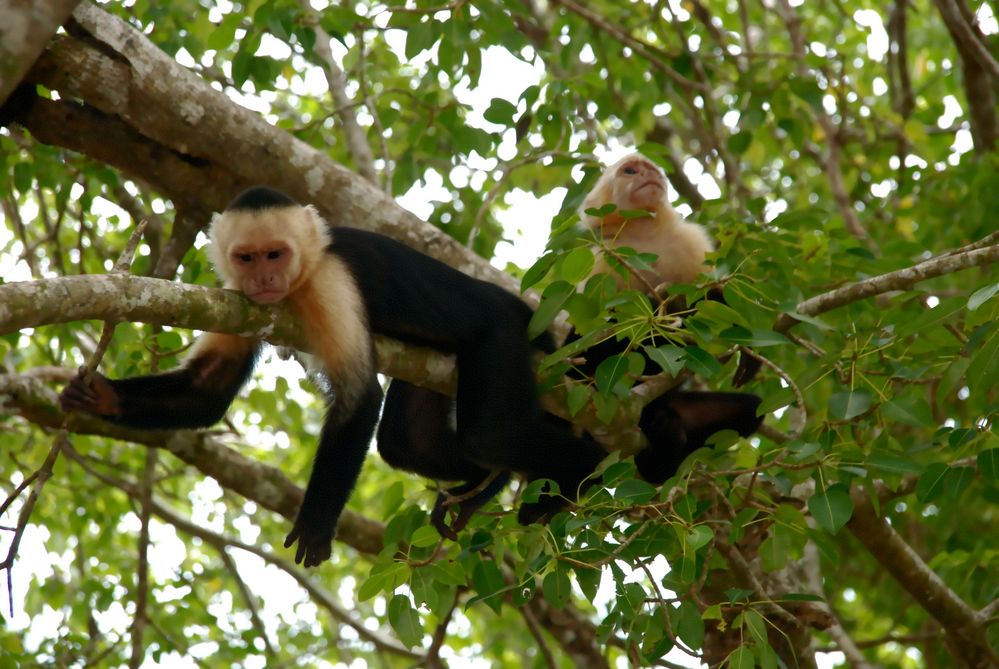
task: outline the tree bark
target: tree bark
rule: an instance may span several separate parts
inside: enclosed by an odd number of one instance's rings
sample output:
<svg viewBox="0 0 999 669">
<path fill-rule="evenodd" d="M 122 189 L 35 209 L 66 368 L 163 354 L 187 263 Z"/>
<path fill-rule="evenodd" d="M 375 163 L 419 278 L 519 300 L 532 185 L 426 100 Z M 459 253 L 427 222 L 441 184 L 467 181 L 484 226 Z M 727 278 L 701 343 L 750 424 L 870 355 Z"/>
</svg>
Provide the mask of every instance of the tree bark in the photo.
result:
<svg viewBox="0 0 999 669">
<path fill-rule="evenodd" d="M 51 37 L 70 15 L 79 0 L 0 0 L 0 104 L 7 100 L 41 52 Z"/>
</svg>

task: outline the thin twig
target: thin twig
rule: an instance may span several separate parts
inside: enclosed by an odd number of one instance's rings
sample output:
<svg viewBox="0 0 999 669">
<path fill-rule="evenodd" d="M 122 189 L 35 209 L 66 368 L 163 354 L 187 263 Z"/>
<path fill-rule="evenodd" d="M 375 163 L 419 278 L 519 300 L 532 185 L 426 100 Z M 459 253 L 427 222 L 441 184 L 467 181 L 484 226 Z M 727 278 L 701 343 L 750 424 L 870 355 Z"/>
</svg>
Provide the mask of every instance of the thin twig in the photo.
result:
<svg viewBox="0 0 999 669">
<path fill-rule="evenodd" d="M 556 669 L 558 665 L 550 648 L 542 633 L 541 627 L 530 607 L 524 606 L 518 609 L 522 616 L 530 633 L 535 640 L 537 647 L 543 658 L 545 665 L 551 669 Z"/>
<path fill-rule="evenodd" d="M 144 471 L 138 497 L 140 508 L 140 529 L 138 545 L 138 555 L 136 581 L 135 611 L 131 627 L 131 653 L 129 665 L 130 669 L 138 669 L 144 660 L 144 647 L 143 643 L 144 629 L 149 617 L 147 609 L 149 594 L 149 561 L 151 504 L 152 492 L 155 482 L 155 475 L 158 453 L 157 449 L 147 449 Z"/>
<path fill-rule="evenodd" d="M 52 474 L 55 462 L 66 440 L 66 434 L 64 430 L 56 434 L 53 445 L 41 467 L 30 477 L 34 480 L 34 484 L 20 512 L 15 530 L 6 557 L 0 564 L 0 571 L 7 570 L 7 581 L 10 618 L 14 617 L 12 573 L 13 565 L 17 554 L 20 542 L 35 505 L 45 484 Z"/>
<path fill-rule="evenodd" d="M 280 664 L 274 647 L 267 633 L 265 625 L 260 615 L 256 599 L 242 577 L 234 560 L 224 547 L 218 547 L 218 553 L 237 586 L 245 602 L 251 618 L 251 623 L 264 643 L 265 651 L 269 658 L 267 666 L 276 666 Z"/>
</svg>

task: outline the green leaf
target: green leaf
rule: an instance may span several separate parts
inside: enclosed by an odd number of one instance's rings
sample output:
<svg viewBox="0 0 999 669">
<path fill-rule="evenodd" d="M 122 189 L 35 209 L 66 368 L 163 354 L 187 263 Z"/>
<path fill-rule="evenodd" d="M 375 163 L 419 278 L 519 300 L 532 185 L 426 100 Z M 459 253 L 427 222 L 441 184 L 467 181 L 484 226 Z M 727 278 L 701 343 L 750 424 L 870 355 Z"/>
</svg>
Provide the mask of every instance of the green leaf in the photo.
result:
<svg viewBox="0 0 999 669">
<path fill-rule="evenodd" d="M 827 600 L 823 597 L 809 593 L 788 593 L 781 596 L 781 600 L 788 601 L 822 602 Z"/>
<path fill-rule="evenodd" d="M 383 592 L 390 592 L 410 578 L 411 571 L 407 564 L 395 561 L 388 563 L 380 563 L 373 566 L 369 576 L 362 584 L 358 591 L 358 601 L 365 601 Z"/>
<path fill-rule="evenodd" d="M 722 368 L 720 364 L 711 354 L 697 346 L 688 346 L 685 351 L 687 362 L 687 367 L 697 374 L 704 376 L 709 378 L 720 372 Z"/>
<path fill-rule="evenodd" d="M 845 391 L 833 394 L 829 400 L 829 411 L 830 417 L 834 420 L 849 420 L 864 413 L 870 408 L 872 401 L 871 394 L 865 390 L 854 390 L 852 391 Z"/>
<path fill-rule="evenodd" d="M 784 568 L 790 557 L 791 540 L 787 533 L 774 530 L 760 545 L 759 552 L 761 560 L 761 565 L 766 572 L 773 572 Z"/>
<path fill-rule="evenodd" d="M 485 111 L 483 115 L 487 121 L 501 125 L 506 125 L 508 126 L 513 124 L 513 117 L 517 111 L 516 106 L 507 100 L 500 98 L 492 98 L 490 105 Z"/>
<path fill-rule="evenodd" d="M 34 180 L 34 168 L 31 163 L 23 162 L 19 162 L 14 165 L 14 183 L 15 187 L 19 192 L 24 193 L 29 191 Z"/>
<path fill-rule="evenodd" d="M 979 453 L 976 460 L 979 471 L 984 478 L 994 480 L 999 480 L 999 448 L 992 448 Z"/>
<path fill-rule="evenodd" d="M 587 600 L 593 601 L 596 597 L 602 577 L 602 571 L 599 569 L 591 569 L 576 567 L 575 572 L 576 581 Z"/>
<path fill-rule="evenodd" d="M 575 292 L 574 286 L 568 282 L 556 281 L 549 285 L 542 294 L 542 299 L 529 324 L 528 333 L 530 338 L 534 339 L 547 329 L 561 310 L 566 302 Z"/>
<path fill-rule="evenodd" d="M 396 595 L 389 601 L 388 610 L 389 621 L 402 643 L 411 648 L 422 642 L 423 630 L 418 613 L 412 606 L 409 597 L 404 595 Z"/>
<path fill-rule="evenodd" d="M 974 468 L 961 466 L 957 467 L 951 466 L 948 470 L 943 482 L 943 492 L 949 499 L 957 499 L 970 484 L 974 477 Z"/>
<path fill-rule="evenodd" d="M 498 566 L 492 560 L 482 559 L 474 568 L 472 574 L 472 584 L 478 595 L 469 602 L 483 601 L 497 613 L 501 610 L 503 598 L 500 594 L 506 587 L 504 579 Z"/>
<path fill-rule="evenodd" d="M 971 357 L 971 361 L 967 371 L 968 386 L 973 394 L 987 391 L 999 384 L 999 327 L 994 327 L 993 323 L 984 327 L 992 327 L 985 337 L 985 341 Z"/>
<path fill-rule="evenodd" d="M 571 582 L 568 574 L 564 568 L 560 565 L 556 565 L 556 568 L 548 573 L 545 577 L 542 584 L 542 592 L 544 597 L 547 602 L 556 608 L 562 608 L 568 604 L 571 593 Z"/>
<path fill-rule="evenodd" d="M 589 399 L 589 394 L 587 388 L 579 383 L 571 386 L 567 389 L 566 404 L 571 416 L 576 416 L 586 405 Z"/>
<path fill-rule="evenodd" d="M 879 409 L 883 417 L 887 420 L 916 427 L 930 426 L 934 423 L 931 409 L 929 405 L 924 399 L 916 397 L 907 397 L 905 398 L 892 400 L 882 405 Z"/>
<path fill-rule="evenodd" d="M 611 356 L 601 362 L 598 366 L 595 372 L 594 377 L 598 390 L 603 393 L 614 393 L 618 391 L 618 386 L 626 377 L 628 370 L 628 359 L 627 355 L 622 354 Z M 625 384 L 624 392 L 627 392 L 627 387 L 631 384 Z"/>
<path fill-rule="evenodd" d="M 648 355 L 651 360 L 660 366 L 660 368 L 672 376 L 676 376 L 684 369 L 684 362 L 686 355 L 684 348 L 673 345 L 664 345 L 656 347 L 644 346 L 643 351 Z"/>
<path fill-rule="evenodd" d="M 764 645 L 768 643 L 767 628 L 767 624 L 763 617 L 758 612 L 753 609 L 747 609 L 743 616 L 743 623 L 748 630 L 754 641 L 759 645 Z"/>
<path fill-rule="evenodd" d="M 940 463 L 930 463 L 920 477 L 916 487 L 916 495 L 919 500 L 925 503 L 930 502 L 937 497 L 943 492 L 943 483 L 948 471 L 947 465 Z"/>
<path fill-rule="evenodd" d="M 207 36 L 205 47 L 210 50 L 221 50 L 231 45 L 235 39 L 235 33 L 237 28 L 244 17 L 238 12 L 234 12 L 224 17 L 217 27 Z"/>
<path fill-rule="evenodd" d="M 700 649 L 703 643 L 705 631 L 704 621 L 701 617 L 699 609 L 691 602 L 686 600 L 681 603 L 678 611 L 677 632 L 678 636 L 686 645 L 692 649 Z"/>
<path fill-rule="evenodd" d="M 646 482 L 636 479 L 630 479 L 622 482 L 614 491 L 614 499 L 629 504 L 642 504 L 650 502 L 657 492 L 657 488 Z"/>
<path fill-rule="evenodd" d="M 465 586 L 467 580 L 467 575 L 461 563 L 454 561 L 439 560 L 430 565 L 431 572 L 435 581 L 443 585 Z"/>
<path fill-rule="evenodd" d="M 747 646 L 740 646 L 729 655 L 725 661 L 729 669 L 754 669 L 755 666 L 754 655 L 751 649 Z"/>
<path fill-rule="evenodd" d="M 410 544 L 416 547 L 429 547 L 437 544 L 441 537 L 436 528 L 430 525 L 427 525 L 416 530 L 410 538 Z"/>
<path fill-rule="evenodd" d="M 409 60 L 411 60 L 424 51 L 432 47 L 436 41 L 435 28 L 436 21 L 431 19 L 427 19 L 411 27 L 406 33 L 405 57 Z"/>
<path fill-rule="evenodd" d="M 999 283 L 982 288 L 974 292 L 968 299 L 968 311 L 976 311 L 979 307 L 998 293 L 999 293 Z"/>
<path fill-rule="evenodd" d="M 814 111 L 822 113 L 824 111 L 822 102 L 824 94 L 816 82 L 812 79 L 794 77 L 789 82 L 789 88 L 792 93 L 807 103 Z"/>
<path fill-rule="evenodd" d="M 713 539 L 714 535 L 711 529 L 706 525 L 696 525 L 689 530 L 687 534 L 686 541 L 687 545 L 695 551 L 695 552 L 707 544 Z"/>
<path fill-rule="evenodd" d="M 727 141 L 729 151 L 736 155 L 742 155 L 749 147 L 752 142 L 752 133 L 748 132 L 739 132 L 730 136 Z"/>
<path fill-rule="evenodd" d="M 719 338 L 729 342 L 757 348 L 780 345 L 789 343 L 789 341 L 783 334 L 770 330 L 748 330 L 740 326 L 734 326 L 724 330 L 719 334 Z"/>
<path fill-rule="evenodd" d="M 917 474 L 923 472 L 923 466 L 910 457 L 891 453 L 873 452 L 868 458 L 866 463 L 868 467 L 900 475 L 913 474 Z"/>
<path fill-rule="evenodd" d="M 808 501 L 808 507 L 813 517 L 820 526 L 831 534 L 835 534 L 849 521 L 853 511 L 853 503 L 847 487 L 839 482 L 830 486 L 824 491 L 813 495 Z"/>
<path fill-rule="evenodd" d="M 769 644 L 765 645 L 761 645 L 756 648 L 758 658 L 757 665 L 762 669 L 776 669 L 780 666 L 777 655 L 771 646 Z"/>
<path fill-rule="evenodd" d="M 524 292 L 534 286 L 546 276 L 555 263 L 559 256 L 551 251 L 541 256 L 526 272 L 521 282 L 521 291 Z"/>
<path fill-rule="evenodd" d="M 575 249 L 568 254 L 564 259 L 561 266 L 562 272 L 561 278 L 571 283 L 578 283 L 590 275 L 595 262 L 592 250 L 588 247 L 583 246 Z"/>
</svg>

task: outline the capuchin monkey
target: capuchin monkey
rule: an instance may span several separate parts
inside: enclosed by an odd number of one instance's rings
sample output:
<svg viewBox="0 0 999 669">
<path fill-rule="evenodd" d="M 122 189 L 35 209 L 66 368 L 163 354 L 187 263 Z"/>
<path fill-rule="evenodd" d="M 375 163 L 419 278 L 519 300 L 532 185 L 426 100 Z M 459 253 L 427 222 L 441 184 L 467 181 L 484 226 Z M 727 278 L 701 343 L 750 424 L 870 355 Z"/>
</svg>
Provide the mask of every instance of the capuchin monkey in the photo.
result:
<svg viewBox="0 0 999 669">
<path fill-rule="evenodd" d="M 563 496 L 574 496 L 606 454 L 599 446 L 548 420 L 539 405 L 527 325 L 533 312 L 522 300 L 493 284 L 477 280 L 383 235 L 344 227 L 330 228 L 312 206 L 301 206 L 282 192 L 255 186 L 236 197 L 212 223 L 210 256 L 227 288 L 239 290 L 252 300 L 264 304 L 287 300 L 299 318 L 312 353 L 320 359 L 331 386 L 329 405 L 304 498 L 285 547 L 297 544 L 295 561 L 311 568 L 329 558 L 337 522 L 359 475 L 379 414 L 383 394 L 377 380 L 373 333 L 455 354 L 459 372 L 456 408 L 457 429 L 451 440 L 438 441 L 435 449 L 409 451 L 382 444 L 381 452 L 389 465 L 439 479 L 467 481 L 455 494 L 494 495 L 513 472 L 556 481 Z M 161 429 L 206 427 L 220 420 L 252 370 L 261 348 L 259 340 L 207 332 L 197 340 L 181 368 L 166 373 L 113 381 L 96 373 L 89 382 L 77 376 L 60 395 L 62 409 L 83 411 L 127 427 Z M 532 504 L 522 504 L 517 518 L 526 523 L 545 519 L 564 505 L 566 499 L 547 494 Z M 444 508 L 434 510 L 443 524 Z"/>
<path fill-rule="evenodd" d="M 664 283 L 690 283 L 706 269 L 705 256 L 714 248 L 703 227 L 684 221 L 667 200 L 667 181 L 661 168 L 643 156 L 633 153 L 611 166 L 600 177 L 580 207 L 580 218 L 613 248 L 625 246 L 659 256 L 652 269 L 625 281 L 602 257 L 594 267 L 593 274 L 609 272 L 617 277 L 619 285 L 647 291 Z M 644 407 L 639 425 L 650 444 L 634 457 L 639 474 L 650 483 L 661 484 L 675 473 L 687 455 L 704 446 L 711 436 L 720 430 L 733 430 L 745 437 L 756 431 L 763 420 L 755 414 L 761 400 L 753 394 L 672 390 Z M 437 392 L 394 380 L 388 391 L 378 437 L 380 448 L 412 454 L 449 450 L 456 436 L 449 424 L 450 400 Z M 628 343 L 608 340 L 583 351 L 586 362 L 576 368 L 576 376 L 592 376 L 601 361 L 626 349 Z M 483 488 L 470 500 L 461 501 L 459 516 L 450 526 L 454 531 L 464 527 L 472 513 L 502 488 Z M 587 209 L 597 209 L 613 203 L 614 209 L 600 218 L 586 213 Z M 621 211 L 649 211 L 647 216 L 623 217 Z M 449 502 L 439 499 L 434 512 L 443 512 Z M 548 421 L 558 425 L 561 420 L 549 415 Z"/>
<path fill-rule="evenodd" d="M 667 181 L 661 167 L 638 153 L 627 156 L 605 170 L 583 201 L 580 210 L 581 220 L 612 248 L 629 247 L 639 252 L 655 254 L 657 258 L 652 268 L 629 276 L 628 286 L 641 291 L 661 284 L 689 283 L 707 269 L 704 257 L 713 250 L 713 245 L 704 228 L 684 220 L 670 204 L 667 198 Z M 607 273 L 617 277 L 620 286 L 625 283 L 624 279 L 610 268 L 605 256 L 600 255 L 592 274 Z M 613 203 L 614 209 L 602 217 L 589 214 L 587 210 L 599 209 Z M 625 217 L 621 212 L 648 212 L 647 216 Z"/>
<path fill-rule="evenodd" d="M 707 269 L 706 256 L 714 247 L 704 228 L 684 220 L 668 201 L 666 176 L 660 167 L 638 152 L 621 159 L 606 169 L 580 205 L 580 217 L 611 249 L 629 247 L 640 253 L 654 254 L 658 257 L 650 270 L 628 270 L 627 280 L 614 270 L 602 253 L 591 274 L 608 273 L 615 277 L 620 286 L 644 291 L 664 284 L 691 283 Z M 734 430 L 742 436 L 748 436 L 757 430 L 763 419 L 755 414 L 761 398 L 747 393 L 707 392 L 672 390 L 649 403 L 643 410 L 639 424 L 650 445 L 634 456 L 642 478 L 658 485 L 674 474 L 687 455 L 704 446 L 708 437 L 721 430 Z M 626 349 L 628 343 L 608 340 L 581 352 L 586 362 L 576 368 L 586 376 L 592 376 L 601 361 Z M 611 211 L 601 216 L 586 212 L 600 209 L 613 204 Z M 709 292 L 709 299 L 723 300 L 720 292 Z M 649 212 L 641 216 L 623 216 L 622 212 L 635 213 L 639 211 Z"/>
</svg>

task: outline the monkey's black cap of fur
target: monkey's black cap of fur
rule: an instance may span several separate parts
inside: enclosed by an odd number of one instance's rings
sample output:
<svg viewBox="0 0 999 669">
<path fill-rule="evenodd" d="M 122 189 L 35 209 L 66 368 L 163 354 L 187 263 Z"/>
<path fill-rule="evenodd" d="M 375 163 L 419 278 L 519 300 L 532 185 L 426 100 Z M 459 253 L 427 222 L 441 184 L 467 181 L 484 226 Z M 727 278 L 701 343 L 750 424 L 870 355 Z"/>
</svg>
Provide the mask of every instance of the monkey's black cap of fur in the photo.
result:
<svg viewBox="0 0 999 669">
<path fill-rule="evenodd" d="M 241 193 L 232 200 L 226 208 L 227 211 L 236 211 L 240 210 L 257 211 L 270 208 L 279 208 L 299 205 L 294 199 L 280 191 L 264 186 L 254 186 Z"/>
</svg>

